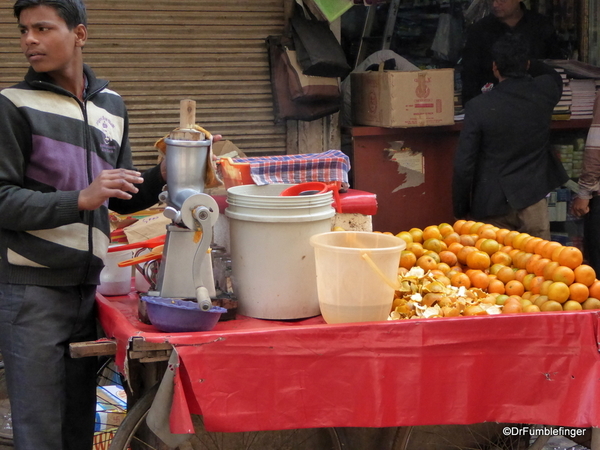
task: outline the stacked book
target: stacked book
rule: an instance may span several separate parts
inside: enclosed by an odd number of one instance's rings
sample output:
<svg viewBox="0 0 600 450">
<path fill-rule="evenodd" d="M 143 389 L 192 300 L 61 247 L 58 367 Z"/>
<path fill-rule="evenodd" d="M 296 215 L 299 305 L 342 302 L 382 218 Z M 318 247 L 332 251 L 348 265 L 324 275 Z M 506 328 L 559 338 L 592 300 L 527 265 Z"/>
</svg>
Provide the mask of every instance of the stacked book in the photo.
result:
<svg viewBox="0 0 600 450">
<path fill-rule="evenodd" d="M 571 117 L 574 119 L 583 119 L 592 118 L 593 112 L 594 101 L 596 93 L 596 81 L 593 79 L 571 79 L 569 84 L 570 84 L 572 92 L 572 96 Z"/>
<path fill-rule="evenodd" d="M 555 66 L 555 70 L 560 74 L 563 81 L 563 90 L 561 98 L 555 107 L 553 111 L 552 120 L 569 120 L 571 117 L 572 95 L 572 90 L 566 73 L 564 69 Z"/>
</svg>

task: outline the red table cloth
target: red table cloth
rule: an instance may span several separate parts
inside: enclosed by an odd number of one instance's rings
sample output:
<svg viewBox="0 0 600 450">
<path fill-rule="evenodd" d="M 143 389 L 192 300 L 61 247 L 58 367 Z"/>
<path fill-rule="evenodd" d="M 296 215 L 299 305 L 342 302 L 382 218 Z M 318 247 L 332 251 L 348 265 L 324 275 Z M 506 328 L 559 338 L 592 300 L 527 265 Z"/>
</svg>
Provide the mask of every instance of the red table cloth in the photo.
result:
<svg viewBox="0 0 600 450">
<path fill-rule="evenodd" d="M 598 351 L 598 327 L 600 311 L 517 314 L 328 325 L 319 317 L 298 321 L 270 321 L 240 317 L 234 321 L 219 322 L 212 331 L 188 333 L 163 333 L 137 320 L 137 294 L 121 297 L 98 297 L 100 320 L 108 336 L 117 339 L 119 361 L 123 361 L 129 340 L 137 335 L 151 342 L 170 342 L 178 352 L 180 363 L 175 378 L 175 391 L 171 416 L 172 431 L 178 433 L 192 432 L 188 413 L 203 414 L 206 430 L 231 432 L 340 426 L 351 427 L 378 427 L 440 424 L 466 424 L 484 422 L 530 423 L 579 427 L 600 426 L 600 357 Z"/>
</svg>

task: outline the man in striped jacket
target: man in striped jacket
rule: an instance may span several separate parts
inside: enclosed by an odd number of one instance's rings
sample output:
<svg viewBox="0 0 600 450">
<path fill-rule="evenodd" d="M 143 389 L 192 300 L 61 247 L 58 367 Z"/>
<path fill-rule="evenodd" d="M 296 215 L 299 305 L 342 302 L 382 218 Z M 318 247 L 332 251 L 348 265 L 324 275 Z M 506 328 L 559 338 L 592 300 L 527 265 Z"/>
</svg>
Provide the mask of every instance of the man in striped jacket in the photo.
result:
<svg viewBox="0 0 600 450">
<path fill-rule="evenodd" d="M 586 140 L 582 172 L 579 178 L 579 192 L 572 205 L 572 211 L 574 215 L 580 217 L 584 216 L 584 253 L 590 264 L 595 270 L 600 275 L 600 90 L 596 96 L 592 123 Z"/>
<path fill-rule="evenodd" d="M 133 168 L 128 136 L 128 119 L 125 105 L 120 96 L 107 88 L 108 82 L 96 78 L 90 68 L 84 65 L 82 50 L 87 40 L 86 11 L 82 0 L 17 0 L 13 8 L 20 32 L 21 49 L 31 66 L 23 82 L 0 91 L 0 347 L 5 363 L 14 432 L 14 445 L 17 450 L 88 450 L 92 448 L 95 410 L 95 378 L 96 362 L 94 358 L 70 359 L 69 343 L 96 339 L 95 292 L 109 242 L 108 208 L 123 213 L 136 211 L 154 204 L 165 182 L 165 168 L 158 165 L 142 175 Z"/>
</svg>

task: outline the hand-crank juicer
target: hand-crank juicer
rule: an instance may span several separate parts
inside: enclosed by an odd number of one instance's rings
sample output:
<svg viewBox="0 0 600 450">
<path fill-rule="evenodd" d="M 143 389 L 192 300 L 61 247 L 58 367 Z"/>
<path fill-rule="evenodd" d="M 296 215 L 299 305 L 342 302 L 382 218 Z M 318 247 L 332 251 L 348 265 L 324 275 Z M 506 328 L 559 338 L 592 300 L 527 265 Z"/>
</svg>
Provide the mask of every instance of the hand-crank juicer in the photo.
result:
<svg viewBox="0 0 600 450">
<path fill-rule="evenodd" d="M 205 139 L 205 134 L 192 129 L 195 122 L 195 102 L 184 99 L 181 103 L 180 129 L 173 131 L 166 140 L 167 190 L 160 194 L 159 199 L 167 205 L 163 214 L 173 221 L 167 227 L 167 234 L 162 259 L 158 273 L 155 291 L 150 291 L 147 295 L 171 298 L 196 299 L 201 309 L 209 310 L 212 305 L 207 286 L 211 286 L 214 280 L 203 280 L 201 268 L 212 240 L 212 231 L 219 215 L 218 205 L 212 197 L 203 193 L 212 139 Z"/>
</svg>

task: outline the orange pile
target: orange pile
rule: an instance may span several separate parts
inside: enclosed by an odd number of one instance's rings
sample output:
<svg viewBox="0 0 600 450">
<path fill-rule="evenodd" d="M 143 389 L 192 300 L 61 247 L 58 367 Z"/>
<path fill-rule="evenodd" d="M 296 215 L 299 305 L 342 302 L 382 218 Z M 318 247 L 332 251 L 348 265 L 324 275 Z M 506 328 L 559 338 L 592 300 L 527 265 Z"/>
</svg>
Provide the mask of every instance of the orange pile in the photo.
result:
<svg viewBox="0 0 600 450">
<path fill-rule="evenodd" d="M 477 288 L 496 297 L 496 305 L 502 305 L 502 313 L 519 312 L 561 311 L 588 309 L 600 309 L 600 283 L 593 268 L 583 263 L 583 254 L 578 248 L 547 240 L 524 233 L 499 228 L 489 224 L 467 220 L 458 220 L 453 224 L 445 223 L 429 226 L 423 229 L 415 228 L 396 234 L 405 241 L 408 247 L 402 252 L 399 268 L 400 277 L 416 266 L 420 267 L 446 286 Z"/>
</svg>

